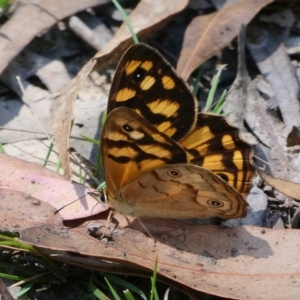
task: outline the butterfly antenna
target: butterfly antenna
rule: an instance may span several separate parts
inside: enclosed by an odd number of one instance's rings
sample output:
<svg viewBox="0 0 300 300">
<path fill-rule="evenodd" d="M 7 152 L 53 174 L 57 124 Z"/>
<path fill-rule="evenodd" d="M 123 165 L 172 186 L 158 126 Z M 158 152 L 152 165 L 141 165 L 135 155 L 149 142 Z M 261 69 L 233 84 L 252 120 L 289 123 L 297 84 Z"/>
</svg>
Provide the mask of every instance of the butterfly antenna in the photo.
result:
<svg viewBox="0 0 300 300">
<path fill-rule="evenodd" d="M 56 214 L 60 212 L 61 210 L 70 205 L 74 203 L 82 198 L 83 198 L 87 195 L 84 195 L 79 198 L 75 200 L 74 200 L 71 202 L 63 206 L 55 211 L 54 214 Z"/>
<path fill-rule="evenodd" d="M 71 202 L 63 206 L 55 211 L 54 214 L 56 214 L 66 207 L 85 197 L 88 195 L 90 195 L 96 199 L 96 196 L 94 195 L 95 193 L 95 191 L 88 191 L 87 194 L 83 195 L 75 200 L 74 200 Z M 88 187 L 85 188 L 89 189 Z M 101 203 L 100 201 L 97 202 Z M 95 204 L 98 205 L 98 204 L 99 203 Z"/>
</svg>

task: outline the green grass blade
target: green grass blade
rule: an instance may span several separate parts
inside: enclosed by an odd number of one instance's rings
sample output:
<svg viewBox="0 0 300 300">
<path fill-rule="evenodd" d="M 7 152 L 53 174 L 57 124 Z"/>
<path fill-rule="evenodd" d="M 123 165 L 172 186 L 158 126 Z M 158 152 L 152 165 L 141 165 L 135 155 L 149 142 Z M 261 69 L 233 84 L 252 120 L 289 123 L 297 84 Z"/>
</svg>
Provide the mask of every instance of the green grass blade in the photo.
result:
<svg viewBox="0 0 300 300">
<path fill-rule="evenodd" d="M 5 151 L 2 143 L 0 140 L 0 153 L 5 153 Z"/>
<path fill-rule="evenodd" d="M 227 92 L 228 91 L 224 90 L 221 96 L 218 100 L 213 110 L 213 112 L 217 114 L 221 114 L 221 113 L 223 109 L 225 104 L 225 100 L 227 93 Z"/>
<path fill-rule="evenodd" d="M 204 111 L 209 111 L 211 109 L 213 102 L 213 100 L 215 96 L 216 90 L 218 86 L 220 76 L 222 71 L 225 67 L 227 65 L 223 65 L 218 71 L 216 75 L 214 75 L 212 81 L 211 85 L 211 89 L 210 89 L 208 97 L 206 102 Z"/>
<path fill-rule="evenodd" d="M 24 277 L 16 276 L 18 275 L 13 275 L 5 273 L 0 273 L 0 277 L 3 278 L 12 280 L 16 281 L 20 281 L 25 279 Z"/>
<path fill-rule="evenodd" d="M 7 6 L 9 5 L 9 0 L 0 0 L 0 8 L 4 9 L 8 7 Z"/>
<path fill-rule="evenodd" d="M 126 13 L 122 7 L 117 0 L 112 0 L 113 3 L 117 9 L 118 9 L 122 16 L 124 21 L 127 26 L 129 30 L 133 40 L 135 44 L 139 43 L 138 37 L 137 36 L 134 31 L 132 26 L 128 18 Z"/>
<path fill-rule="evenodd" d="M 158 258 L 156 257 L 153 273 L 153 276 L 151 278 L 151 291 L 150 300 L 156 299 L 154 300 L 159 300 L 159 298 L 156 287 L 157 275 L 158 262 Z"/>
<path fill-rule="evenodd" d="M 198 70 L 197 76 L 195 82 L 193 86 L 193 91 L 194 95 L 197 95 L 200 88 L 200 78 L 202 77 L 203 69 L 201 65 Z"/>
<path fill-rule="evenodd" d="M 43 167 L 46 167 L 49 160 L 49 158 L 53 149 L 54 145 L 54 144 L 55 143 L 51 142 L 47 152 L 46 157 L 43 164 Z"/>
<path fill-rule="evenodd" d="M 84 141 L 90 142 L 91 143 L 97 146 L 100 146 L 100 141 L 98 140 L 93 139 L 84 135 L 80 135 Z"/>
<path fill-rule="evenodd" d="M 129 290 L 134 292 L 139 295 L 142 299 L 147 300 L 147 298 L 145 294 L 138 288 L 134 285 L 128 282 L 110 274 L 105 274 L 105 277 L 111 282 L 113 282 L 123 287 L 124 287 Z"/>
<path fill-rule="evenodd" d="M 99 185 L 98 186 L 96 189 L 98 191 L 104 190 L 106 187 L 106 182 L 104 181 Z"/>
<path fill-rule="evenodd" d="M 27 283 L 23 286 L 21 290 L 14 294 L 13 297 L 16 299 L 20 298 L 21 296 L 25 294 L 31 289 L 34 284 L 34 282 L 29 282 Z"/>
<path fill-rule="evenodd" d="M 96 297 L 101 300 L 106 300 L 108 299 L 103 292 L 100 291 L 96 286 L 91 278 L 90 277 L 88 285 L 90 290 L 94 295 Z"/>
<path fill-rule="evenodd" d="M 127 300 L 134 300 L 135 299 L 129 290 L 126 290 L 123 292 Z"/>
<path fill-rule="evenodd" d="M 104 275 L 104 278 L 108 286 L 110 291 L 114 297 L 115 300 L 121 300 L 121 299 L 113 287 Z"/>
</svg>

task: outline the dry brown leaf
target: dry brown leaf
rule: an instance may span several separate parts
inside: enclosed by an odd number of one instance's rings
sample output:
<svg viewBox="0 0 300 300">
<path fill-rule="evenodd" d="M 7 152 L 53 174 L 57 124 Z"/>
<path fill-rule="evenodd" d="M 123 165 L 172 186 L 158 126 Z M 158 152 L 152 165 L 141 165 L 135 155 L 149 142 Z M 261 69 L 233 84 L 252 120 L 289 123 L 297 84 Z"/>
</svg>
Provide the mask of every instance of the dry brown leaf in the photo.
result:
<svg viewBox="0 0 300 300">
<path fill-rule="evenodd" d="M 265 172 L 259 169 L 258 170 L 259 174 L 266 183 L 278 191 L 291 198 L 300 201 L 300 184 L 298 183 L 282 179 L 273 177 Z"/>
<path fill-rule="evenodd" d="M 300 128 L 293 126 L 287 137 L 287 141 L 286 146 L 289 147 L 299 146 L 300 144 Z"/>
<path fill-rule="evenodd" d="M 118 228 L 113 241 L 108 243 L 101 242 L 97 239 L 88 235 L 85 226 L 78 228 L 69 229 L 55 226 L 41 226 L 21 231 L 21 239 L 40 248 L 45 254 L 53 254 L 54 258 L 67 262 L 77 264 L 81 262 L 87 267 L 95 269 L 111 271 L 122 273 L 130 268 L 132 274 L 152 274 L 156 257 L 158 257 L 158 275 L 173 280 L 197 290 L 225 297 L 237 299 L 297 299 L 299 292 L 299 268 L 297 262 L 300 243 L 300 232 L 295 230 L 275 230 L 249 226 L 232 228 L 223 228 L 216 226 L 191 226 L 179 221 L 149 220 L 143 223 L 156 239 L 156 242 L 152 239 L 139 232 L 129 229 Z M 81 255 L 78 259 L 73 255 L 68 255 L 71 251 Z M 286 255 L 287 246 L 290 254 Z M 123 217 L 116 215 L 117 220 Z M 117 262 L 117 264 L 108 263 L 106 262 Z"/>
<path fill-rule="evenodd" d="M 226 98 L 224 106 L 224 112 L 228 114 L 227 119 L 234 125 L 241 129 L 244 128 L 244 122 L 246 111 L 245 107 L 247 106 L 248 100 L 250 97 L 252 98 L 256 96 L 252 91 L 251 80 L 246 66 L 245 47 L 245 27 L 242 27 L 239 33 L 238 38 L 238 65 L 236 78 L 231 86 Z"/>
<path fill-rule="evenodd" d="M 278 107 L 285 125 L 291 125 L 300 126 L 300 106 L 298 98 L 299 88 L 299 82 L 292 62 L 286 51 L 285 47 L 277 34 L 275 37 L 274 31 L 261 27 L 262 28 L 254 28 L 254 30 L 249 30 L 247 45 L 252 57 L 255 61 L 258 68 L 265 79 L 270 85 L 274 95 L 273 100 L 272 107 Z"/>
<path fill-rule="evenodd" d="M 232 298 L 269 299 L 273 295 L 272 299 L 294 298 L 298 289 L 298 278 L 300 274 L 298 268 L 297 261 L 300 236 L 299 231 L 287 230 L 270 230 L 257 227 L 245 226 L 233 228 L 224 228 L 217 226 L 193 226 L 180 221 L 168 220 L 143 219 L 143 223 L 157 241 L 146 237 L 139 222 L 133 218 L 126 217 L 116 214 L 119 225 L 112 234 L 113 241 L 106 243 L 97 239 L 101 234 L 106 223 L 105 216 L 98 215 L 93 217 L 98 221 L 90 221 L 76 228 L 75 221 L 68 221 L 64 226 L 60 217 L 54 214 L 55 208 L 46 203 L 39 198 L 11 189 L 2 180 L 18 169 L 28 166 L 27 172 L 32 171 L 36 166 L 30 169 L 32 164 L 27 163 L 23 165 L 19 160 L 0 154 L 1 164 L 6 170 L 5 160 L 12 160 L 12 165 L 19 166 L 13 168 L 8 175 L 3 174 L 0 180 L 4 187 L 0 194 L 0 218 L 6 222 L 0 222 L 0 231 L 19 232 L 23 241 L 41 248 L 44 253 L 65 262 L 83 265 L 95 269 L 117 272 L 128 272 L 128 266 L 132 273 L 151 275 L 157 255 L 159 275 L 197 290 Z M 79 253 L 79 257 L 69 253 Z M 290 255 L 286 256 L 287 247 Z M 93 230 L 98 226 L 101 230 Z M 88 233 L 93 231 L 93 235 Z"/>
<path fill-rule="evenodd" d="M 71 178 L 71 173 L 69 156 L 67 151 L 69 147 L 69 138 L 73 113 L 74 103 L 79 90 L 87 76 L 92 72 L 109 63 L 117 59 L 133 41 L 125 23 L 124 23 L 103 50 L 100 51 L 87 63 L 73 80 L 54 96 L 51 109 L 52 123 L 53 132 L 57 149 L 65 171 L 68 177 Z M 186 7 L 188 0 L 173 1 L 147 0 L 142 0 L 137 6 L 130 15 L 129 19 L 136 34 L 143 36 L 151 34 L 165 23 L 172 16 Z"/>
<path fill-rule="evenodd" d="M 139 3 L 129 16 L 129 20 L 135 33 L 141 38 L 148 36 L 155 32 L 160 28 L 176 14 L 183 10 L 187 6 L 188 2 L 187 0 L 174 1 L 170 0 L 161 1 L 159 0 L 141 0 Z M 133 43 L 131 35 L 125 23 L 123 23 L 114 36 L 105 47 L 94 56 L 94 58 L 97 62 L 95 68 L 98 69 L 111 62 L 114 61 Z"/>
<path fill-rule="evenodd" d="M 55 172 L 33 163 L 24 161 L 8 155 L 3 153 L 0 153 L 0 166 L 2 166 L 1 171 L 5 171 L 3 170 L 8 169 L 12 170 L 15 169 L 22 168 L 27 171 L 32 173 L 36 173 L 40 175 L 67 181 L 69 180 L 65 177 Z M 0 175 L 0 176 L 2 177 L 0 178 L 5 177 Z"/>
<path fill-rule="evenodd" d="M 89 217 L 104 211 L 108 208 L 102 204 L 92 196 L 88 194 L 91 190 L 82 185 L 75 182 L 70 182 L 64 177 L 54 172 L 30 163 L 0 153 L 0 164 L 2 168 L 0 176 L 0 188 L 4 189 L 3 194 L 0 195 L 0 205 L 1 209 L 0 214 L 1 218 L 8 219 L 13 217 L 16 221 L 19 215 L 24 217 L 24 210 L 30 207 L 24 207 L 24 198 L 30 200 L 30 204 L 37 201 L 31 200 L 34 198 L 45 205 L 50 204 L 52 208 L 52 214 L 54 209 L 60 209 L 66 205 L 60 212 L 61 217 L 65 220 Z M 13 199 L 9 200 L 7 193 L 12 193 L 11 197 L 15 197 L 15 204 L 13 205 Z M 8 205 L 12 205 L 5 213 L 2 208 Z M 33 219 L 29 215 L 28 220 Z"/>
<path fill-rule="evenodd" d="M 39 224 L 53 224 L 62 225 L 62 219 L 60 215 L 55 213 L 55 208 L 52 206 L 28 194 L 13 190 L 0 188 L 0 204 L 1 208 L 0 212 L 1 226 L 0 231 L 5 232 L 18 232 L 22 229 L 30 228 Z"/>
<path fill-rule="evenodd" d="M 6 286 L 2 280 L 1 278 L 0 281 L 0 291 L 1 299 L 4 300 L 14 300 L 14 299 Z"/>
<path fill-rule="evenodd" d="M 16 12 L 12 15 L 10 19 L 1 26 L 0 35 L 0 74 L 4 70 L 12 59 L 34 38 L 41 33 L 55 24 L 60 20 L 76 13 L 90 7 L 106 3 L 109 1 L 105 0 L 70 0 L 66 1 L 48 0 L 42 0 L 19 5 Z"/>
<path fill-rule="evenodd" d="M 227 45 L 236 37 L 240 30 L 242 25 L 248 24 L 257 13 L 265 6 L 274 0 L 237 0 L 235 1 L 230 1 L 219 11 L 210 15 L 204 15 L 193 19 L 186 31 L 184 39 L 183 46 L 177 66 L 178 72 L 186 81 L 192 72 L 205 61 L 217 53 Z"/>
<path fill-rule="evenodd" d="M 70 166 L 70 162 L 68 150 L 69 148 L 69 138 L 71 130 L 71 123 L 73 118 L 74 108 L 76 97 L 86 78 L 92 71 L 95 64 L 94 60 L 90 60 L 80 71 L 75 78 L 74 78 L 63 88 L 55 94 L 53 96 L 51 105 L 50 114 L 52 119 L 52 123 L 53 135 L 55 140 L 55 144 L 64 169 L 68 178 L 71 178 L 72 174 Z"/>
<path fill-rule="evenodd" d="M 273 170 L 276 174 L 280 174 L 284 177 L 289 178 L 286 167 L 287 159 L 284 150 L 282 146 L 284 137 L 282 134 L 282 129 L 283 125 L 281 120 L 274 118 L 268 109 L 268 105 L 266 101 L 258 90 L 258 85 L 263 81 L 258 79 L 262 76 L 256 78 L 255 80 L 251 80 L 246 66 L 245 49 L 245 41 L 244 30 L 242 30 L 239 35 L 239 51 L 238 72 L 234 82 L 230 89 L 224 106 L 224 110 L 228 115 L 228 120 L 236 126 L 240 128 L 244 128 L 244 118 L 257 139 L 264 142 L 259 147 L 265 151 L 256 154 L 262 159 L 258 161 L 263 165 L 263 160 L 268 160 L 269 162 L 268 168 Z M 271 159 L 265 159 L 265 155 Z"/>
</svg>

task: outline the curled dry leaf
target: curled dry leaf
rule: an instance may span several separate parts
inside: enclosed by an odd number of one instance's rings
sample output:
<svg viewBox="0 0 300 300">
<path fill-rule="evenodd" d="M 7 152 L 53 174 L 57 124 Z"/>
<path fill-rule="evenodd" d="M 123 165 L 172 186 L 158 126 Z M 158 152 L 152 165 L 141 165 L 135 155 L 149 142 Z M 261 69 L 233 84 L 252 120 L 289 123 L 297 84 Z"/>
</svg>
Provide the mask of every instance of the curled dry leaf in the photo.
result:
<svg viewBox="0 0 300 300">
<path fill-rule="evenodd" d="M 46 254 L 52 253 L 54 258 L 70 263 L 79 263 L 74 255 L 67 253 L 74 252 L 80 254 L 79 258 L 80 262 L 85 258 L 84 265 L 91 268 L 122 273 L 127 272 L 129 266 L 132 274 L 152 274 L 156 258 L 158 258 L 158 275 L 167 278 L 196 290 L 225 297 L 237 299 L 297 299 L 299 290 L 299 270 L 297 262 L 300 237 L 299 231 L 294 230 L 272 230 L 249 226 L 232 228 L 221 228 L 217 226 L 192 226 L 179 221 L 153 220 L 148 219 L 142 222 L 155 238 L 156 242 L 140 232 L 130 229 L 123 229 L 119 227 L 115 230 L 114 241 L 107 243 L 101 242 L 97 238 L 89 236 L 85 226 L 70 229 L 54 226 L 43 226 L 27 229 L 21 232 L 21 239 L 40 248 Z M 132 222 L 129 227 L 137 228 L 139 222 Z M 116 218 L 122 222 L 122 216 L 116 215 Z M 287 247 L 289 247 L 289 256 L 285 255 Z M 104 225 L 105 220 L 101 220 Z"/>
<path fill-rule="evenodd" d="M 257 13 L 265 6 L 274 0 L 238 0 L 236 1 L 230 1 L 219 11 L 210 15 L 204 15 L 193 19 L 186 31 L 184 39 L 183 46 L 177 66 L 178 72 L 186 81 L 194 69 L 195 69 L 212 56 L 216 54 L 233 40 L 239 32 L 242 25 L 248 24 Z"/>
<path fill-rule="evenodd" d="M 255 80 L 251 80 L 246 66 L 245 53 L 245 41 L 244 30 L 241 30 L 239 37 L 239 51 L 238 72 L 234 82 L 229 91 L 224 108 L 224 111 L 229 113 L 228 120 L 238 127 L 243 128 L 245 119 L 249 127 L 258 139 L 264 142 L 261 146 L 268 145 L 264 148 L 264 154 L 269 155 L 272 159 L 269 160 L 269 168 L 282 175 L 288 178 L 288 174 L 285 166 L 287 162 L 283 147 L 282 148 L 284 136 L 281 134 L 283 125 L 281 121 L 278 119 L 273 118 L 268 109 L 268 106 L 265 100 L 258 91 L 258 87 L 263 80 L 259 76 Z M 266 160 L 262 156 L 260 162 Z M 257 153 L 256 155 L 261 156 L 261 154 Z"/>
<path fill-rule="evenodd" d="M 71 129 L 71 125 L 73 117 L 74 109 L 74 104 L 78 93 L 87 76 L 91 73 L 95 63 L 93 60 L 90 60 L 80 71 L 76 77 L 74 78 L 66 85 L 63 88 L 53 95 L 52 100 L 50 112 L 52 123 L 53 135 L 55 140 L 55 144 L 64 169 L 68 178 L 71 178 L 72 175 L 70 167 L 70 160 L 68 151 L 69 147 L 69 140 Z"/>
<path fill-rule="evenodd" d="M 71 125 L 71 121 L 73 117 L 74 102 L 79 91 L 86 77 L 92 72 L 118 59 L 128 46 L 133 42 L 129 31 L 125 24 L 123 24 L 108 44 L 91 59 L 82 69 L 74 79 L 53 97 L 51 111 L 53 132 L 57 149 L 67 176 L 71 179 L 71 174 L 69 156 L 67 151 L 69 147 L 69 138 Z M 146 0 L 142 0 L 136 7 L 130 15 L 129 19 L 136 34 L 140 36 L 149 35 L 160 28 L 170 17 L 184 9 L 188 2 L 187 0 L 174 1 Z"/>
<path fill-rule="evenodd" d="M 248 99 L 256 96 L 252 90 L 254 89 L 251 84 L 251 79 L 248 73 L 246 65 L 245 50 L 245 28 L 243 25 L 238 36 L 238 65 L 236 78 L 231 86 L 226 98 L 224 106 L 224 112 L 228 114 L 227 119 L 234 125 L 241 129 L 244 128 L 244 122 L 246 110 Z"/>
<path fill-rule="evenodd" d="M 272 30 L 267 30 L 264 28 L 259 28 L 260 35 L 257 32 L 257 27 L 252 33 L 250 30 L 251 38 L 249 38 L 247 44 L 251 54 L 255 61 L 257 66 L 267 82 L 271 85 L 271 89 L 274 94 L 274 102 L 273 106 L 279 107 L 283 121 L 285 125 L 293 125 L 300 126 L 300 106 L 298 98 L 299 86 L 298 79 L 296 75 L 295 69 L 282 43 Z"/>
<path fill-rule="evenodd" d="M 259 169 L 258 170 L 259 174 L 266 183 L 278 191 L 291 198 L 300 201 L 300 184 L 298 183 L 278 178 L 273 177 L 265 172 Z"/>
</svg>

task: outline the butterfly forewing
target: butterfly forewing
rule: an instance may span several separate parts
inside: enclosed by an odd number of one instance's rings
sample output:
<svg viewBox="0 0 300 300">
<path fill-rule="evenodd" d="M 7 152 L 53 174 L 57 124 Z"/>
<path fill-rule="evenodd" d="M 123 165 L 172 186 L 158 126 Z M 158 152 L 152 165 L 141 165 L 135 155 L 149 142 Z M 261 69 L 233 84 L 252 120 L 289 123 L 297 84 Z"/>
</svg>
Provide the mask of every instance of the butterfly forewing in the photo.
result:
<svg viewBox="0 0 300 300">
<path fill-rule="evenodd" d="M 198 102 L 194 97 L 186 83 L 178 76 L 173 68 L 158 51 L 145 44 L 137 44 L 132 46 L 125 52 L 118 65 L 111 88 L 107 110 L 108 115 L 115 107 L 125 106 L 134 110 L 160 131 L 177 141 L 181 139 L 193 129 L 196 123 L 198 108 Z"/>
<path fill-rule="evenodd" d="M 125 107 L 120 107 L 112 111 L 108 116 L 102 131 L 101 142 L 102 156 L 105 176 L 107 184 L 107 189 L 118 190 L 123 186 L 134 180 L 148 170 L 162 165 L 178 163 L 187 163 L 187 155 L 186 151 L 169 137 L 161 133 L 135 112 Z"/>
</svg>

